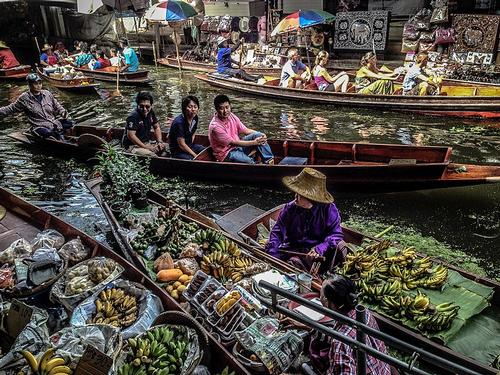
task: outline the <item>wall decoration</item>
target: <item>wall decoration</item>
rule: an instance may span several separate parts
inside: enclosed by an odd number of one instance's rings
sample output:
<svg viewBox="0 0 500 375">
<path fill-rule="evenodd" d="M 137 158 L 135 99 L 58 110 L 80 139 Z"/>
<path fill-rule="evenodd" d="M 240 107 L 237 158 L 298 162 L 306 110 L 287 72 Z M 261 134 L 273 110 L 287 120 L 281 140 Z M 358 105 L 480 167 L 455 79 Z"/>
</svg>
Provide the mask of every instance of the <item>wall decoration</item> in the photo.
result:
<svg viewBox="0 0 500 375">
<path fill-rule="evenodd" d="M 353 12 L 337 13 L 335 22 L 334 49 L 346 49 L 371 50 L 374 48 L 377 50 L 384 50 L 387 42 L 388 18 L 389 13 L 386 11 L 374 11 L 370 12 Z"/>
<path fill-rule="evenodd" d="M 466 62 L 470 64 L 487 65 L 491 65 L 493 61 L 493 54 L 491 53 L 470 52 L 469 52 L 467 54 Z"/>
<path fill-rule="evenodd" d="M 471 52 L 494 53 L 495 45 L 497 38 L 497 34 L 500 21 L 500 17 L 496 16 L 465 14 L 458 14 L 453 16 L 452 26 L 455 31 L 455 42 L 452 46 L 452 52 Z"/>
</svg>

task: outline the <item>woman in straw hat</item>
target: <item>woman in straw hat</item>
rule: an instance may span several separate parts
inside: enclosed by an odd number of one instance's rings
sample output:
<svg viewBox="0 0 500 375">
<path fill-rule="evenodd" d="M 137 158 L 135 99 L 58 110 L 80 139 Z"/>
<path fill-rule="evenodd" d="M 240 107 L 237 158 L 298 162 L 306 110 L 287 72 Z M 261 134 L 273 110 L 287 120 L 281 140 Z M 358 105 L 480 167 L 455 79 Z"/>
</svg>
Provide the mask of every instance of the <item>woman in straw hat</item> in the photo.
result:
<svg viewBox="0 0 500 375">
<path fill-rule="evenodd" d="M 299 175 L 292 177 L 284 177 L 283 182 L 288 189 L 295 193 L 295 199 L 284 206 L 272 231 L 265 250 L 273 256 L 285 260 L 295 266 L 306 271 L 316 273 L 317 269 L 313 265 L 318 263 L 318 257 L 323 257 L 324 261 L 319 269 L 320 272 L 325 272 L 343 261 L 348 249 L 347 245 L 343 240 L 340 215 L 334 203 L 333 196 L 326 190 L 326 176 L 317 170 L 310 168 L 304 168 Z M 289 256 L 282 250 L 286 250 L 303 253 L 305 256 Z"/>
<path fill-rule="evenodd" d="M 56 55 L 53 52 L 52 46 L 48 44 L 45 44 L 42 49 L 41 48 L 42 53 L 40 56 L 40 63 L 41 65 L 46 67 L 55 65 L 58 63 L 58 59 Z"/>
<path fill-rule="evenodd" d="M 20 65 L 20 64 L 9 47 L 8 47 L 4 41 L 0 41 L 0 68 L 3 69 L 8 69 L 16 67 Z"/>
</svg>

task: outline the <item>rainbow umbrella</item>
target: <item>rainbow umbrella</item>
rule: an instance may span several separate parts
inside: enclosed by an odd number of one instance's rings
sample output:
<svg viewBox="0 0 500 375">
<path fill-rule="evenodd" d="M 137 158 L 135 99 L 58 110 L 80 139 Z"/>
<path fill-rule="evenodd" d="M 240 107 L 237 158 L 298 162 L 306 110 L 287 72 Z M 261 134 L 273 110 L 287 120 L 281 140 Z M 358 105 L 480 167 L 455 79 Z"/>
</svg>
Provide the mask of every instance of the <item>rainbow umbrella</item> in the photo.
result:
<svg viewBox="0 0 500 375">
<path fill-rule="evenodd" d="M 274 29 L 271 34 L 272 37 L 278 34 L 293 31 L 295 31 L 299 29 L 308 27 L 333 21 L 336 17 L 334 15 L 328 12 L 320 10 L 300 10 L 296 12 L 289 15 L 280 21 L 278 25 Z"/>
<path fill-rule="evenodd" d="M 175 0 L 168 0 L 155 4 L 148 9 L 145 14 L 145 18 L 150 21 L 167 21 L 172 22 L 185 20 L 198 14 L 196 10 L 189 4 L 183 1 Z"/>
</svg>

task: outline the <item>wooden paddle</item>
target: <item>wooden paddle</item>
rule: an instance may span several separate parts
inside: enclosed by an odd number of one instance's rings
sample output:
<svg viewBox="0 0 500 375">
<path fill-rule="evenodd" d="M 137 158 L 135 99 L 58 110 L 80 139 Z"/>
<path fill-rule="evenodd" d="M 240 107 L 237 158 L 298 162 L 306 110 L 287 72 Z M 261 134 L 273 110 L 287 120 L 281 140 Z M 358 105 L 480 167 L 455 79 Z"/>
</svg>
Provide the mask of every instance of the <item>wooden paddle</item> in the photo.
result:
<svg viewBox="0 0 500 375">
<path fill-rule="evenodd" d="M 302 257 L 307 257 L 309 256 L 308 253 L 304 253 L 287 250 L 282 249 L 278 249 L 279 252 L 291 255 Z M 326 258 L 322 256 L 318 256 L 314 258 L 319 261 L 324 261 L 325 259 Z"/>
</svg>

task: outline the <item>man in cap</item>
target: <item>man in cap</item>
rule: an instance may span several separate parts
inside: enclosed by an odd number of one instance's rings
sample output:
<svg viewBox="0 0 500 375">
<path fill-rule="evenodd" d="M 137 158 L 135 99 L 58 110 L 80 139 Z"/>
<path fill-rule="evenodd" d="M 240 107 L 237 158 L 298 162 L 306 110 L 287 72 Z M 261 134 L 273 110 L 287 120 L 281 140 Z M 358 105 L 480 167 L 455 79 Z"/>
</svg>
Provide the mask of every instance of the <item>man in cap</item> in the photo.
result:
<svg viewBox="0 0 500 375">
<path fill-rule="evenodd" d="M 127 38 L 121 38 L 119 42 L 122 49 L 125 66 L 121 68 L 121 72 L 136 72 L 139 68 L 139 61 L 136 53 L 133 48 L 130 47 Z"/>
<path fill-rule="evenodd" d="M 3 69 L 8 69 L 16 67 L 20 65 L 20 64 L 9 47 L 2 41 L 0 41 L 0 68 Z"/>
<path fill-rule="evenodd" d="M 326 190 L 326 175 L 314 169 L 306 167 L 296 177 L 283 177 L 283 182 L 288 189 L 295 193 L 295 199 L 284 206 L 279 215 L 277 222 L 271 231 L 269 240 L 266 246 L 266 250 L 270 255 L 284 260 L 301 269 L 314 274 L 318 272 L 326 272 L 343 261 L 349 249 L 343 238 L 340 215 L 334 203 L 333 196 Z M 287 251 L 303 253 L 303 256 L 290 256 Z M 324 257 L 323 263 L 317 261 Z"/>
<path fill-rule="evenodd" d="M 232 47 L 228 47 L 228 42 L 226 38 L 220 35 L 217 40 L 218 47 L 219 47 L 217 55 L 217 72 L 241 79 L 249 81 L 257 82 L 261 77 L 253 76 L 247 73 L 242 69 L 233 68 L 232 63 L 239 64 L 231 59 L 231 54 L 239 48 L 243 40 L 243 38 L 239 40 L 237 44 Z"/>
<path fill-rule="evenodd" d="M 30 73 L 27 77 L 29 91 L 23 93 L 11 104 L 0 108 L 0 116 L 8 116 L 20 112 L 24 112 L 27 116 L 33 132 L 38 135 L 45 138 L 52 137 L 60 139 L 63 132 L 73 126 L 73 121 L 69 120 L 67 111 L 55 98 L 51 92 L 42 89 L 42 79 L 35 73 Z"/>
</svg>

